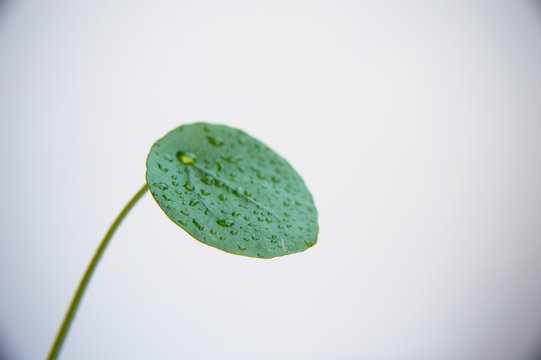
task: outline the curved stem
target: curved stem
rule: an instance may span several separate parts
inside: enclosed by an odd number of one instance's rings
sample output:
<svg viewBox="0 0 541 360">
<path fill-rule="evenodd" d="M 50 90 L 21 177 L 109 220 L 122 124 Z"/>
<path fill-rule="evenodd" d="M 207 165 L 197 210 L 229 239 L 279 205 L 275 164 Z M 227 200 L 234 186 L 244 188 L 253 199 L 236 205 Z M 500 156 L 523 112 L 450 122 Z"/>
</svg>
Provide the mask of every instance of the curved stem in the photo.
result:
<svg viewBox="0 0 541 360">
<path fill-rule="evenodd" d="M 76 291 L 53 344 L 48 355 L 47 359 L 52 360 L 56 359 L 70 326 L 79 305 L 84 292 L 87 287 L 91 277 L 113 234 L 127 214 L 135 204 L 145 193 L 149 186 L 146 183 L 133 197 L 128 203 L 117 217 L 107 232 L 95 253 L 82 278 Z"/>
</svg>

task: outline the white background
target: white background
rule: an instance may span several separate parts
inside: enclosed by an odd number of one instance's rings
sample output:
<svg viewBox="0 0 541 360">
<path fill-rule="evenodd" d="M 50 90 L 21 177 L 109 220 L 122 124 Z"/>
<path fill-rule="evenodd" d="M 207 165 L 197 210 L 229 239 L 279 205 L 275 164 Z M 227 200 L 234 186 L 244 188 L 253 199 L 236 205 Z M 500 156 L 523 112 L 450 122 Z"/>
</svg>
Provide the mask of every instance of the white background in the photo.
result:
<svg viewBox="0 0 541 360">
<path fill-rule="evenodd" d="M 225 254 L 193 240 L 167 218 L 148 194 L 132 211 L 112 241 L 93 278 L 62 352 L 61 359 L 534 359 L 541 345 L 541 3 L 533 1 L 147 1 L 10 1 L 0 4 L 0 144 L 1 169 L 0 310 L 0 359 L 44 359 L 81 275 L 110 223 L 144 181 L 146 155 L 153 142 L 177 125 L 202 120 L 238 127 L 262 140 L 289 160 L 306 181 L 319 210 L 320 232 L 318 245 L 301 254 L 266 261 Z"/>
</svg>

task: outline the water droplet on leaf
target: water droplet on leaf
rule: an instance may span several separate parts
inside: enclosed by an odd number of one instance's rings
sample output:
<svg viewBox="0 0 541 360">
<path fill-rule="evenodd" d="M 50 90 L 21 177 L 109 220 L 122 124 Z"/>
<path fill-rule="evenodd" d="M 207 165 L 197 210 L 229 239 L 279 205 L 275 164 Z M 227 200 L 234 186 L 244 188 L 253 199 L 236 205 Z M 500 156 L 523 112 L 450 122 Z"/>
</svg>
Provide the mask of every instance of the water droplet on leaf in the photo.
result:
<svg viewBox="0 0 541 360">
<path fill-rule="evenodd" d="M 216 221 L 218 225 L 225 227 L 230 227 L 235 224 L 230 220 L 228 219 L 220 219 Z"/>
<path fill-rule="evenodd" d="M 192 219 L 192 223 L 197 227 L 197 229 L 201 231 L 203 228 L 203 226 L 198 223 L 195 219 Z"/>
<path fill-rule="evenodd" d="M 188 152 L 178 151 L 176 155 L 177 158 L 181 163 L 189 165 L 194 163 L 196 161 L 196 157 L 195 154 Z"/>
<path fill-rule="evenodd" d="M 217 136 L 215 137 L 211 136 L 207 136 L 207 140 L 210 141 L 208 142 L 214 146 L 219 146 L 223 145 L 224 142 L 222 138 Z"/>
<path fill-rule="evenodd" d="M 159 190 L 164 191 L 168 189 L 168 185 L 164 183 L 154 183 L 153 185 L 159 189 Z"/>
</svg>

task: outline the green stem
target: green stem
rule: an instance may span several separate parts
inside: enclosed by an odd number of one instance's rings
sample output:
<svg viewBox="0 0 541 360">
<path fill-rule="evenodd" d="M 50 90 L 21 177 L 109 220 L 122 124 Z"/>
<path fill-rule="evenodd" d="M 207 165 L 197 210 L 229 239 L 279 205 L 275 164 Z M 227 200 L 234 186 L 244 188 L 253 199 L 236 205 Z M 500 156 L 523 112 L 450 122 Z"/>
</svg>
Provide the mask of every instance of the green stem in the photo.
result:
<svg viewBox="0 0 541 360">
<path fill-rule="evenodd" d="M 70 305 L 47 358 L 48 360 L 52 360 L 56 359 L 72 322 L 84 292 L 88 286 L 91 277 L 113 234 L 127 214 L 135 204 L 145 193 L 148 188 L 146 183 L 133 197 L 128 203 L 117 217 L 107 232 L 92 259 L 74 295 Z"/>
</svg>

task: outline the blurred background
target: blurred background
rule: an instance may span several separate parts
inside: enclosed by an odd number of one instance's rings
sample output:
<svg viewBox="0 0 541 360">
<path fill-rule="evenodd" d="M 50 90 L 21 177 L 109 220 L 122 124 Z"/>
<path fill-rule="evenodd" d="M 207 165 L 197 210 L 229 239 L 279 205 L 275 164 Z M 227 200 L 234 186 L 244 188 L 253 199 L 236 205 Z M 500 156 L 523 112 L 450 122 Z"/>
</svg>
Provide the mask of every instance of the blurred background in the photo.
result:
<svg viewBox="0 0 541 360">
<path fill-rule="evenodd" d="M 0 210 L 0 358 L 9 360 L 44 359 L 79 281 L 102 236 L 119 211 L 144 182 L 146 156 L 153 142 L 178 125 L 202 120 L 238 127 L 263 141 L 291 162 L 312 192 L 319 212 L 320 232 L 318 245 L 303 253 L 266 261 L 229 255 L 195 241 L 170 221 L 148 194 L 134 208 L 113 239 L 92 280 L 61 353 L 61 359 L 493 359 L 537 360 L 541 354 L 541 5 L 539 1 L 240 1 L 120 1 L 18 1 L 0 2 Z"/>
</svg>

